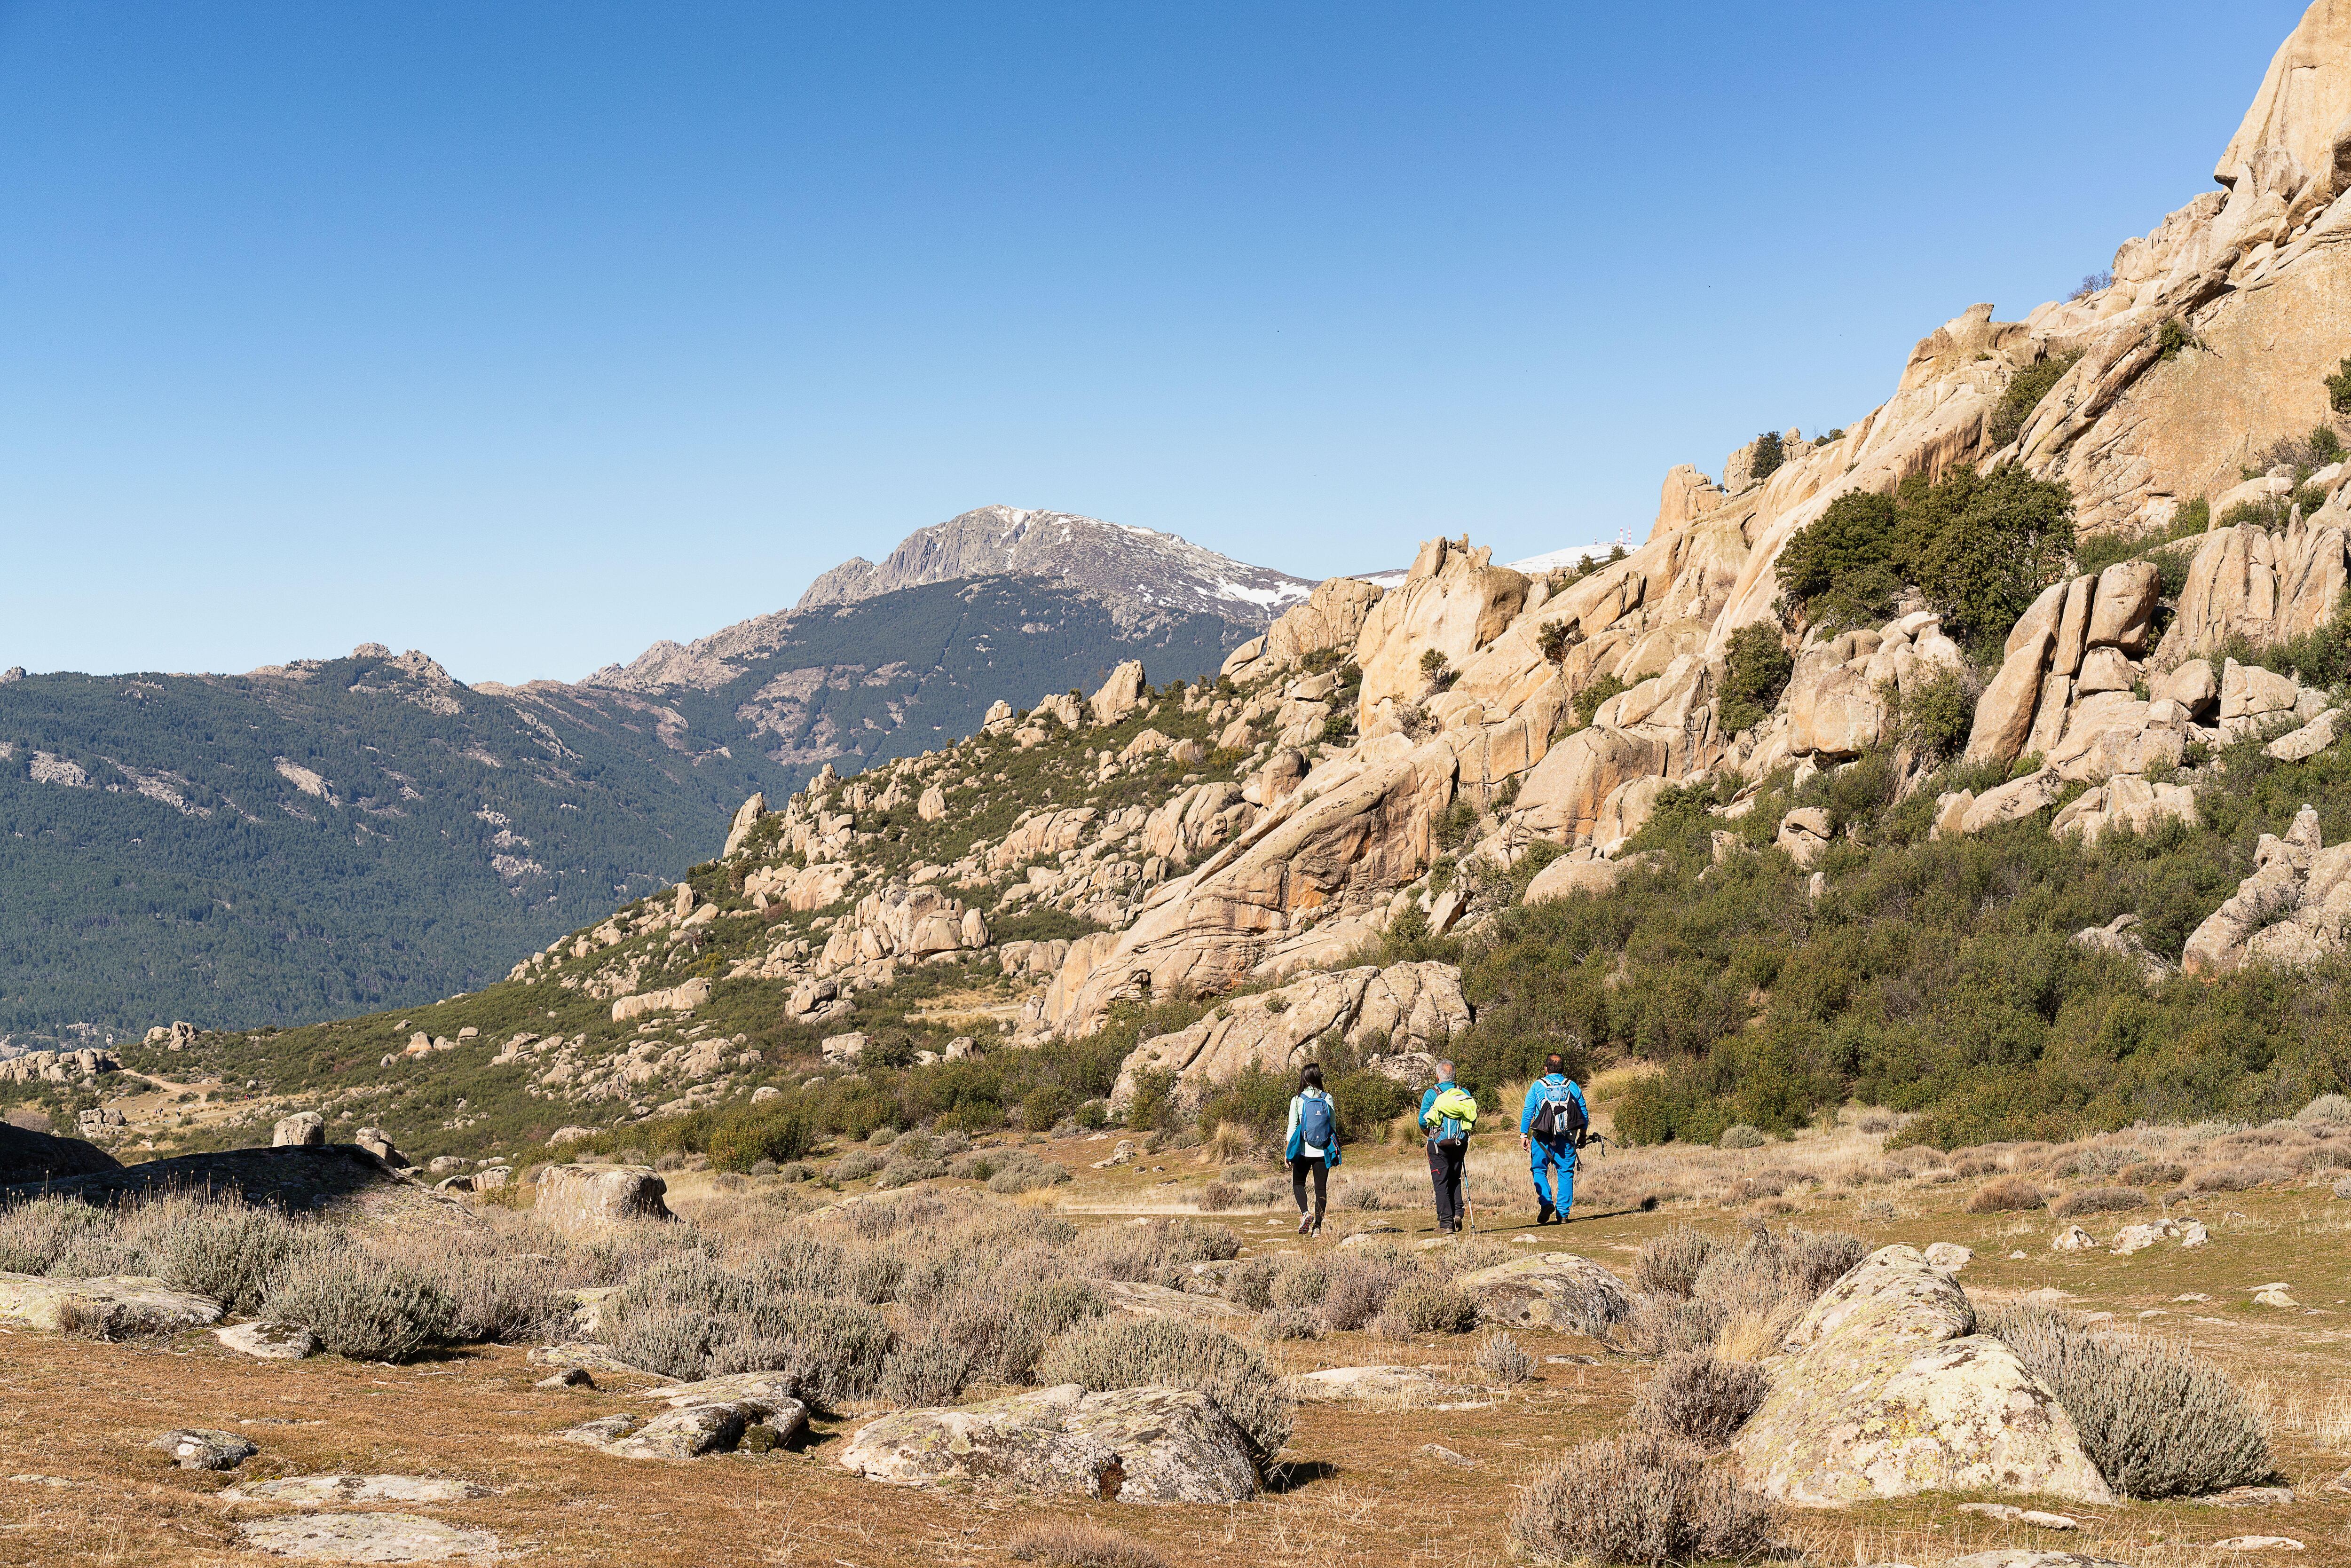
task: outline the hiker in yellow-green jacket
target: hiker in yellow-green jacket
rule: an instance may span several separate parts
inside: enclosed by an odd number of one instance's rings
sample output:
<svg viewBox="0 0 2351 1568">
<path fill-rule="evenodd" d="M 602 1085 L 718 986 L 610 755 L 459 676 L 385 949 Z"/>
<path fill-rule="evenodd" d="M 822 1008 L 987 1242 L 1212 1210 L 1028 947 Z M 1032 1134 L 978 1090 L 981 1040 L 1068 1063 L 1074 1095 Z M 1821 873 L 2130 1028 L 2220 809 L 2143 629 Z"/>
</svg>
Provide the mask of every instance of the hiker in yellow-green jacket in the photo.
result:
<svg viewBox="0 0 2351 1568">
<path fill-rule="evenodd" d="M 1474 1129 L 1478 1110 L 1474 1098 L 1454 1082 L 1454 1064 L 1448 1061 L 1437 1063 L 1438 1082 L 1424 1093 L 1418 1120 L 1425 1134 L 1435 1196 L 1438 1233 L 1452 1234 L 1458 1230 L 1465 1218 L 1464 1166 L 1469 1135 Z"/>
</svg>

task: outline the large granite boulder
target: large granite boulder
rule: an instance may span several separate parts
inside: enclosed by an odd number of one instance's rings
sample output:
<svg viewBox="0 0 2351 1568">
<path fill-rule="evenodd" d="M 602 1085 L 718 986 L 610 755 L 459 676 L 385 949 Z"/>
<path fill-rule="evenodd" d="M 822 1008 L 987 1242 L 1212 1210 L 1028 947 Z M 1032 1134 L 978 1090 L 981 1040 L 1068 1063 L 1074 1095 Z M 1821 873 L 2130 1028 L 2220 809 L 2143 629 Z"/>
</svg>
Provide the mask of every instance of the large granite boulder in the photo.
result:
<svg viewBox="0 0 2351 1568">
<path fill-rule="evenodd" d="M 569 1235 L 593 1234 L 617 1222 L 642 1219 L 667 1220 L 675 1218 L 665 1205 L 666 1182 L 649 1167 L 577 1165 L 549 1166 L 539 1173 L 533 1214 L 543 1222 Z"/>
<path fill-rule="evenodd" d="M 789 1378 L 771 1373 L 746 1373 L 659 1387 L 639 1396 L 665 1404 L 669 1408 L 647 1420 L 632 1415 L 609 1416 L 584 1423 L 559 1434 L 563 1440 L 580 1443 L 618 1458 L 684 1460 L 741 1448 L 758 1428 L 765 1430 L 764 1448 L 788 1440 L 805 1427 L 806 1410 Z"/>
<path fill-rule="evenodd" d="M 65 1137 L 0 1123 L 0 1185 L 40 1181 L 120 1169 L 118 1160 L 96 1145 L 79 1139 Z"/>
<path fill-rule="evenodd" d="M 1478 1300 L 1481 1322 L 1553 1329 L 1594 1336 L 1631 1313 L 1631 1298 L 1622 1280 L 1602 1266 L 1574 1254 L 1553 1252 L 1519 1259 L 1458 1277 L 1454 1283 Z"/>
<path fill-rule="evenodd" d="M 1748 1485 L 1799 1506 L 1836 1507 L 1876 1497 L 1902 1497 L 1924 1491 L 1991 1491 L 2047 1495 L 2095 1504 L 2113 1501 L 2112 1493 L 2085 1452 L 2072 1418 L 2003 1343 L 1976 1333 L 1973 1309 L 1955 1279 L 1909 1247 L 1895 1245 L 1870 1255 L 1816 1300 L 1769 1364 L 1771 1390 L 1733 1443 L 1734 1458 Z"/>
<path fill-rule="evenodd" d="M 1206 1394 L 1150 1386 L 1088 1394 L 1074 1384 L 959 1407 L 909 1410 L 881 1417 L 862 1428 L 839 1455 L 842 1467 L 866 1479 L 907 1486 L 969 1485 L 998 1486 L 1026 1492 L 1134 1502 L 1234 1502 L 1256 1496 L 1259 1480 L 1247 1436 Z"/>
</svg>

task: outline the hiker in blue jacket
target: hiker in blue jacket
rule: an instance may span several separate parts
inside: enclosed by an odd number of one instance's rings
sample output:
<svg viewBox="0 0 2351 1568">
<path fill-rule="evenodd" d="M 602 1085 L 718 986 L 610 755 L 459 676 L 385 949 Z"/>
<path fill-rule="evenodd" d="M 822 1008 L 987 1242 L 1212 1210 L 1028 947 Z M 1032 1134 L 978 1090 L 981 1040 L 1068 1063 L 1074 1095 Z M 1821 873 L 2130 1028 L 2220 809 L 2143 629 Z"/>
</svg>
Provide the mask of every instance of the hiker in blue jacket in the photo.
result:
<svg viewBox="0 0 2351 1568">
<path fill-rule="evenodd" d="M 1547 1059 L 1545 1075 L 1530 1085 L 1521 1113 L 1520 1145 L 1530 1153 L 1531 1176 L 1539 1204 L 1536 1225 L 1568 1221 L 1573 1198 L 1573 1179 L 1580 1150 L 1590 1121 L 1581 1088 L 1565 1076 L 1563 1059 L 1555 1053 Z M 1557 1170 L 1557 1200 L 1555 1204 L 1549 1172 Z"/>
<path fill-rule="evenodd" d="M 1323 1075 L 1320 1064 L 1309 1063 L 1301 1070 L 1299 1092 L 1290 1103 L 1285 1151 L 1292 1177 L 1293 1193 L 1301 1212 L 1299 1235 L 1313 1235 L 1321 1232 L 1327 1206 L 1327 1172 L 1341 1162 L 1335 1105 L 1323 1088 Z M 1308 1209 L 1307 1183 L 1311 1172 L 1314 1198 L 1311 1214 Z"/>
</svg>

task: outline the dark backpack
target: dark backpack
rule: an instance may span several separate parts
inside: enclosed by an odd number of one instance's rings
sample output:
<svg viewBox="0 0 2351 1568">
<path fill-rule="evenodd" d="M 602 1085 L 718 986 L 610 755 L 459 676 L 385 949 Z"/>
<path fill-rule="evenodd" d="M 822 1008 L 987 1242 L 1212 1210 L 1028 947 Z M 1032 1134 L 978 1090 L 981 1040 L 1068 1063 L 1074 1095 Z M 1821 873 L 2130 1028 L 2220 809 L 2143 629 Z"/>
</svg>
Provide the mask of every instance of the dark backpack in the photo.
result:
<svg viewBox="0 0 2351 1568">
<path fill-rule="evenodd" d="M 1546 1142 L 1573 1141 L 1580 1146 L 1589 1126 L 1587 1113 L 1575 1097 L 1569 1082 L 1543 1084 L 1545 1097 L 1531 1124 L 1533 1135 Z"/>
<path fill-rule="evenodd" d="M 1332 1103 L 1326 1096 L 1301 1096 L 1300 1125 L 1301 1146 L 1328 1150 L 1334 1144 L 1335 1124 Z"/>
</svg>

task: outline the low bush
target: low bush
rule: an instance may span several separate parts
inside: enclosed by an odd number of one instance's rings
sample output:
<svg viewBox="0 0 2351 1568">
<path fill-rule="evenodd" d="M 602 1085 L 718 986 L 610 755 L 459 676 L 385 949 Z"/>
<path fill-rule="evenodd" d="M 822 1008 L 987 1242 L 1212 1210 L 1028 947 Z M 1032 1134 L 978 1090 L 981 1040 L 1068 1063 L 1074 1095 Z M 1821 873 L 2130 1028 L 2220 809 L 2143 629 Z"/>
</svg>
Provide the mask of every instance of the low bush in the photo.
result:
<svg viewBox="0 0 2351 1568">
<path fill-rule="evenodd" d="M 1509 1514 L 1508 1531 L 1512 1547 L 1539 1563 L 1560 1564 L 1583 1561 L 1655 1568 L 1667 1563 L 1751 1559 L 1770 1549 L 1779 1513 L 1768 1500 L 1740 1487 L 1728 1472 L 1708 1467 L 1699 1449 L 1640 1432 L 1580 1445 L 1536 1472 Z"/>
<path fill-rule="evenodd" d="M 1270 1281 L 1269 1293 L 1271 1304 L 1290 1308 L 1306 1308 L 1319 1305 L 1324 1299 L 1330 1286 L 1330 1272 L 1324 1262 L 1320 1259 L 1298 1258 L 1284 1263 Z"/>
<path fill-rule="evenodd" d="M 1768 622 L 1754 622 L 1734 632 L 1728 646 L 1725 683 L 1720 706 L 1720 724 L 1726 732 L 1740 733 L 1769 718 L 1792 674 L 1792 660 L 1783 645 L 1777 626 Z"/>
<path fill-rule="evenodd" d="M 935 1332 L 901 1342 L 884 1359 L 879 1380 L 879 1396 L 899 1409 L 945 1405 L 960 1394 L 973 1375 L 973 1354 L 945 1333 Z"/>
<path fill-rule="evenodd" d="M 1479 1312 L 1477 1301 L 1465 1291 L 1447 1282 L 1423 1280 L 1407 1281 L 1389 1293 L 1384 1309 L 1403 1316 L 1416 1333 L 1466 1333 L 1476 1328 Z"/>
<path fill-rule="evenodd" d="M 2001 1176 L 1985 1184 L 1971 1196 L 1965 1206 L 1966 1211 L 1972 1214 L 2027 1211 L 2043 1207 L 2045 1199 L 2041 1187 L 2028 1177 L 2011 1175 Z"/>
<path fill-rule="evenodd" d="M 2351 1096 L 2330 1092 L 2316 1096 L 2296 1113 L 2294 1118 L 2296 1123 L 2307 1127 L 2322 1129 L 2351 1126 Z"/>
<path fill-rule="evenodd" d="M 1037 1376 L 1045 1385 L 1073 1383 L 1096 1391 L 1160 1385 L 1197 1390 L 1208 1396 L 1249 1436 L 1260 1462 L 1270 1460 L 1289 1440 L 1295 1407 L 1279 1375 L 1256 1351 L 1216 1329 L 1168 1319 L 1102 1321 L 1081 1327 L 1057 1340 L 1040 1361 Z"/>
<path fill-rule="evenodd" d="M 2135 1187 L 2177 1185 L 2185 1179 L 2187 1169 L 2181 1164 L 2161 1161 L 2140 1161 L 2126 1166 L 2116 1174 L 2118 1181 Z"/>
<path fill-rule="evenodd" d="M 1642 1293 L 1687 1300 L 1691 1296 L 1701 1270 L 1717 1248 L 1715 1237 L 1685 1225 L 1675 1225 L 1641 1245 L 1634 1272 L 1635 1288 Z"/>
<path fill-rule="evenodd" d="M 1241 1262 L 1226 1278 L 1226 1297 L 1235 1305 L 1252 1312 L 1262 1312 L 1273 1306 L 1272 1285 L 1278 1269 L 1271 1259 L 1256 1258 Z"/>
<path fill-rule="evenodd" d="M 2078 1189 L 2066 1194 L 2052 1206 L 2052 1215 L 2060 1218 L 2129 1210 L 2147 1207 L 2147 1200 L 2144 1193 L 2133 1187 L 2118 1186 L 2102 1186 Z"/>
<path fill-rule="evenodd" d="M 833 1166 L 832 1176 L 843 1182 L 861 1180 L 883 1169 L 887 1163 L 881 1154 L 867 1148 L 858 1148 L 842 1156 Z"/>
<path fill-rule="evenodd" d="M 1472 1358 L 1473 1364 L 1496 1384 L 1508 1386 L 1526 1382 L 1534 1375 L 1534 1360 L 1508 1332 L 1497 1330 L 1481 1342 Z"/>
<path fill-rule="evenodd" d="M 1025 1150 L 1015 1150 L 1005 1154 L 994 1173 L 987 1180 L 987 1191 L 1001 1195 L 1015 1195 L 1045 1189 L 1072 1180 L 1071 1173 L 1064 1166 Z"/>
<path fill-rule="evenodd" d="M 1761 1368 L 1743 1362 L 1726 1362 L 1704 1352 L 1686 1352 L 1670 1355 L 1636 1400 L 1632 1416 L 1636 1427 L 1662 1437 L 1681 1438 L 1708 1450 L 1724 1447 L 1761 1404 L 1770 1385 Z"/>
<path fill-rule="evenodd" d="M 1043 1568 L 1171 1568 L 1167 1559 L 1146 1543 L 1081 1519 L 1050 1518 L 1024 1526 L 1010 1543 L 1009 1555 L 1016 1561 L 1043 1564 Z"/>
<path fill-rule="evenodd" d="M 454 1328 L 455 1306 L 444 1290 L 418 1270 L 340 1239 L 313 1241 L 296 1251 L 270 1287 L 261 1306 L 261 1316 L 308 1328 L 327 1351 L 355 1360 L 402 1362 L 446 1338 Z"/>
<path fill-rule="evenodd" d="M 232 1314 L 251 1315 L 294 1253 L 300 1235 L 294 1225 L 276 1210 L 190 1195 L 174 1195 L 143 1203 L 134 1213 L 131 1221 L 143 1237 L 153 1271 L 174 1287 L 213 1298 Z"/>
<path fill-rule="evenodd" d="M 1263 1337 L 1272 1342 L 1317 1340 L 1324 1336 L 1325 1330 L 1320 1315 L 1307 1308 L 1276 1307 L 1262 1312 L 1258 1319 L 1259 1331 Z"/>
<path fill-rule="evenodd" d="M 2273 1469 L 2267 1424 L 2222 1372 L 2180 1347 L 2132 1335 L 2102 1333 L 2071 1314 L 2020 1304 L 1993 1309 L 1982 1327 L 2009 1345 L 2032 1373 L 2052 1390 L 2079 1431 L 2086 1452 L 2116 1491 L 2136 1499 L 2199 1495 L 2268 1479 Z"/>
</svg>

